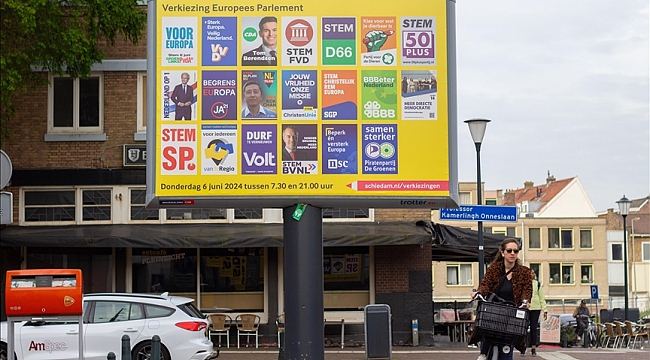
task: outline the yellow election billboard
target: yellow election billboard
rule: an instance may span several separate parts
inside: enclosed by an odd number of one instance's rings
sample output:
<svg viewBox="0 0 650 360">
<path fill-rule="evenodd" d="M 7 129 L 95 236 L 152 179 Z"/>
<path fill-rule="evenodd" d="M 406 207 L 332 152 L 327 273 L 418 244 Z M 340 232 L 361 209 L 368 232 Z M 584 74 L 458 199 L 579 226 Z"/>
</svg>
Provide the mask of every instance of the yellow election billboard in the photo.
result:
<svg viewBox="0 0 650 360">
<path fill-rule="evenodd" d="M 456 180 L 456 167 L 450 165 L 450 151 L 455 151 L 455 121 L 449 118 L 448 30 L 447 11 L 449 0 L 414 0 L 404 4 L 383 0 L 353 2 L 348 0 L 308 1 L 286 0 L 279 2 L 228 1 L 210 2 L 200 0 L 189 3 L 165 0 L 157 0 L 156 8 L 155 133 L 152 166 L 148 166 L 153 191 L 149 207 L 182 207 L 246 206 L 283 207 L 298 203 L 307 203 L 317 206 L 423 207 L 436 208 L 455 205 L 450 197 L 450 180 Z"/>
</svg>

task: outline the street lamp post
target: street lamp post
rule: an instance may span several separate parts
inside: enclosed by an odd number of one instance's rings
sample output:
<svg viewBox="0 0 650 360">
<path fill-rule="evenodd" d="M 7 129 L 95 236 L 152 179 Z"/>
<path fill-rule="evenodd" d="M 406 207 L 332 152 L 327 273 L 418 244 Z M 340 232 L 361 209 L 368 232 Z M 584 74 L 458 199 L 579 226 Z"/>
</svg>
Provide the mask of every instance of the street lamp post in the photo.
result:
<svg viewBox="0 0 650 360">
<path fill-rule="evenodd" d="M 635 239 L 634 222 L 641 219 L 637 217 L 631 220 L 631 234 L 632 256 L 632 281 L 633 295 L 633 299 L 634 307 L 638 307 L 637 300 L 637 291 L 636 272 L 636 268 L 635 264 L 636 260 L 635 251 Z"/>
<path fill-rule="evenodd" d="M 487 124 L 492 120 L 486 119 L 471 119 L 463 121 L 468 124 L 471 135 L 476 147 L 477 159 L 477 201 L 478 205 L 482 205 L 481 175 L 480 160 L 480 150 Z M 483 222 L 479 220 L 478 223 L 478 238 L 479 276 L 479 282 L 483 279 L 485 270 L 484 261 L 484 250 L 483 227 Z"/>
<path fill-rule="evenodd" d="M 624 314 L 625 320 L 629 319 L 628 315 L 629 305 L 628 282 L 628 276 L 627 243 L 626 222 L 626 218 L 628 214 L 631 202 L 630 200 L 625 197 L 625 194 L 617 203 L 619 207 L 620 213 L 623 218 L 623 224 L 624 246 L 623 250 L 624 256 L 624 302 L 625 310 Z"/>
</svg>

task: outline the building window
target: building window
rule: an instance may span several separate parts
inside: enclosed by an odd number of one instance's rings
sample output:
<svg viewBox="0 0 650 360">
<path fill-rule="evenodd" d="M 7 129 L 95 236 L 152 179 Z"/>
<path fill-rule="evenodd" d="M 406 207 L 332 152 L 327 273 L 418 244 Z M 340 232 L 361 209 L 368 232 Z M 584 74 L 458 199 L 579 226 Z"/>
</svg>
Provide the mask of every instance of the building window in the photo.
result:
<svg viewBox="0 0 650 360">
<path fill-rule="evenodd" d="M 263 208 L 240 208 L 238 209 L 234 209 L 234 220 L 258 220 L 263 219 Z"/>
<path fill-rule="evenodd" d="M 486 199 L 485 201 L 485 205 L 497 205 L 497 200 L 495 199 Z"/>
<path fill-rule="evenodd" d="M 592 284 L 593 282 L 593 264 L 581 264 L 581 283 L 584 284 Z"/>
<path fill-rule="evenodd" d="M 593 248 L 592 231 L 591 229 L 580 229 L 580 247 L 584 249 L 588 249 Z"/>
<path fill-rule="evenodd" d="M 74 79 L 70 77 L 50 75 L 50 82 L 48 94 L 48 133 L 56 133 L 60 134 L 71 133 L 101 133 L 103 129 L 103 75 L 99 73 L 93 73 L 89 77 Z"/>
<path fill-rule="evenodd" d="M 82 190 L 82 197 L 83 201 L 82 203 L 83 213 L 82 217 L 83 221 L 102 221 L 111 220 L 111 205 L 112 191 L 108 188 L 103 190 Z"/>
<path fill-rule="evenodd" d="M 470 192 L 459 192 L 459 205 L 466 205 L 471 204 L 471 196 Z"/>
<path fill-rule="evenodd" d="M 556 249 L 560 248 L 565 249 L 569 249 L 573 248 L 573 242 L 572 229 L 548 228 L 548 243 L 550 249 Z"/>
<path fill-rule="evenodd" d="M 515 237 L 516 235 L 516 228 L 514 227 L 507 227 L 506 231 L 506 235 L 510 237 Z"/>
<path fill-rule="evenodd" d="M 529 248 L 532 249 L 541 249 L 541 233 L 540 228 L 529 228 L 528 230 Z"/>
<path fill-rule="evenodd" d="M 73 222 L 76 220 L 75 203 L 75 190 L 51 190 L 47 191 L 25 191 L 23 196 L 24 200 L 24 222 Z"/>
<path fill-rule="evenodd" d="M 137 133 L 146 133 L 146 113 L 147 83 L 147 79 L 146 72 L 139 72 L 137 82 L 138 91 L 137 108 Z"/>
<path fill-rule="evenodd" d="M 146 196 L 146 188 L 140 189 L 130 189 L 130 220 L 159 220 L 159 209 L 149 209 L 149 210 L 145 208 Z"/>
<path fill-rule="evenodd" d="M 549 263 L 549 284 L 574 284 L 573 263 Z"/>
<path fill-rule="evenodd" d="M 228 216 L 227 209 L 197 208 L 199 209 L 166 209 L 166 219 L 169 220 L 227 220 Z"/>
<path fill-rule="evenodd" d="M 611 244 L 611 260 L 614 261 L 622 261 L 623 259 L 623 245 L 621 244 Z"/>
<path fill-rule="evenodd" d="M 643 242 L 642 245 L 642 261 L 647 262 L 645 261 L 650 261 L 650 242 Z"/>
<path fill-rule="evenodd" d="M 542 276 L 541 271 L 542 268 L 540 263 L 530 263 L 529 266 L 531 270 L 535 272 L 536 275 L 539 282 L 541 283 Z"/>
<path fill-rule="evenodd" d="M 472 264 L 447 264 L 447 285 L 472 285 Z"/>
<path fill-rule="evenodd" d="M 332 209 L 323 209 L 322 214 L 323 219 L 370 219 L 370 208 L 334 208 Z"/>
</svg>

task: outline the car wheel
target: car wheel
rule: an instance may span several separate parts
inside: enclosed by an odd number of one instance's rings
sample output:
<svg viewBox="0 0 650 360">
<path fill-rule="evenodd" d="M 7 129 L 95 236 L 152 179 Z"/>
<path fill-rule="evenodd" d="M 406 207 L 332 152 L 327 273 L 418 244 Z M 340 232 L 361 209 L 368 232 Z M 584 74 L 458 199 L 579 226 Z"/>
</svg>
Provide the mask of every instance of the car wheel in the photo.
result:
<svg viewBox="0 0 650 360">
<path fill-rule="evenodd" d="M 7 352 L 7 344 L 5 343 L 1 343 L 0 346 L 0 360 L 6 360 L 8 359 Z M 14 355 L 14 360 L 16 359 L 15 353 Z"/>
<path fill-rule="evenodd" d="M 146 341 L 139 344 L 133 349 L 132 354 L 132 360 L 151 360 L 151 355 L 152 345 L 150 341 Z M 168 351 L 165 347 L 161 345 L 161 349 L 160 360 L 171 360 L 171 357 Z"/>
</svg>

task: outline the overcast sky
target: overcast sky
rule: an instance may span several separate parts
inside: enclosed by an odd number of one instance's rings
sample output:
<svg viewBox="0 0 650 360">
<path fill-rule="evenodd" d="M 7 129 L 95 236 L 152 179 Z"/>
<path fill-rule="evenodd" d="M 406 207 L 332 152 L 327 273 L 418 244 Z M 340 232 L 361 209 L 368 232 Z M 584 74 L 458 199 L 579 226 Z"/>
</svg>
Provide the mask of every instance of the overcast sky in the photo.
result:
<svg viewBox="0 0 650 360">
<path fill-rule="evenodd" d="M 478 117 L 491 119 L 481 149 L 482 181 L 489 190 L 522 188 L 525 181 L 532 181 L 537 185 L 545 183 L 548 170 L 557 180 L 577 176 L 597 211 L 618 207 L 616 203 L 624 194 L 631 199 L 648 196 L 650 192 L 649 66 L 649 0 L 516 0 L 456 0 L 458 79 L 458 123 L 459 181 L 476 181 L 476 151 L 467 126 L 462 120 Z"/>
</svg>

